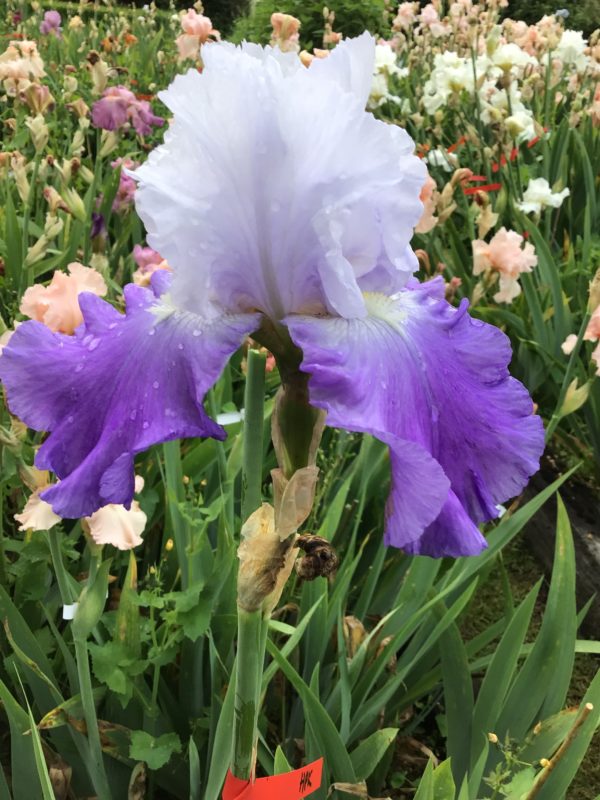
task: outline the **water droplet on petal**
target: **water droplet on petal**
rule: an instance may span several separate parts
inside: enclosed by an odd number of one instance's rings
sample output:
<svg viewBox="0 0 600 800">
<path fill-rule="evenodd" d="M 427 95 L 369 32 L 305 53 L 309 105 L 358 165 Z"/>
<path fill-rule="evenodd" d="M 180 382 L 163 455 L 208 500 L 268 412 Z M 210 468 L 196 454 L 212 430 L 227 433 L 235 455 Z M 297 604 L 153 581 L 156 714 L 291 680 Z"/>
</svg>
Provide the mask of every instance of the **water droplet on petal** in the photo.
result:
<svg viewBox="0 0 600 800">
<path fill-rule="evenodd" d="M 147 429 L 149 427 L 149 423 L 148 421 L 144 421 L 142 427 L 144 428 L 142 429 Z"/>
<path fill-rule="evenodd" d="M 199 337 L 201 334 L 202 336 L 202 331 L 199 329 L 194 329 L 193 332 L 193 336 L 195 337 Z"/>
<path fill-rule="evenodd" d="M 73 423 L 74 419 L 74 417 L 69 415 L 67 419 L 68 423 Z"/>
<path fill-rule="evenodd" d="M 148 333 L 149 336 L 153 336 L 155 334 L 155 330 L 153 327 Z"/>
<path fill-rule="evenodd" d="M 160 385 L 158 381 L 154 381 L 152 385 L 155 390 L 159 388 L 159 384 Z"/>
<path fill-rule="evenodd" d="M 79 373 L 84 367 L 84 362 L 80 362 L 77 366 L 76 365 L 75 372 Z"/>
<path fill-rule="evenodd" d="M 184 347 L 183 343 L 179 343 L 177 346 L 179 350 L 183 350 L 184 348 Z"/>
<path fill-rule="evenodd" d="M 98 338 L 94 338 L 90 343 L 87 349 L 91 352 L 95 350 L 98 346 L 100 343 L 100 339 Z"/>
<path fill-rule="evenodd" d="M 112 322 L 108 327 L 109 330 L 113 330 L 117 325 L 117 323 L 116 322 Z"/>
</svg>

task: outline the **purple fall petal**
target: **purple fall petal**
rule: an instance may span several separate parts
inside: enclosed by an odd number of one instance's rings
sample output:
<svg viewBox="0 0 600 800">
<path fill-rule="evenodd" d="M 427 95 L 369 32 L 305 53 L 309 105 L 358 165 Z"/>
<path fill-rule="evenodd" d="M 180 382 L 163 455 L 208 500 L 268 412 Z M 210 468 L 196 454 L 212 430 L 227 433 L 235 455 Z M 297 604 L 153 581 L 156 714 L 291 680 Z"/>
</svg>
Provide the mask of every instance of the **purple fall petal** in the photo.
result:
<svg viewBox="0 0 600 800">
<path fill-rule="evenodd" d="M 469 516 L 454 492 L 450 490 L 446 501 L 440 513 L 434 522 L 425 529 L 421 537 L 413 542 L 402 545 L 402 549 L 409 554 L 418 555 L 426 555 L 436 558 L 448 556 L 455 557 L 477 555 L 488 545 L 477 526 Z M 386 544 L 396 545 L 389 533 L 386 537 Z"/>
<path fill-rule="evenodd" d="M 73 337 L 54 333 L 42 324 L 31 320 L 20 325 L 0 357 L 0 377 L 5 384 L 10 410 L 34 429 L 52 432 L 37 453 L 36 463 L 40 468 L 53 470 L 61 480 L 44 493 L 44 498 L 61 517 L 85 517 L 107 503 L 130 504 L 134 489 L 133 461 L 135 454 L 159 442 L 193 436 L 226 437 L 223 429 L 207 416 L 202 406 L 204 395 L 218 377 L 227 360 L 257 323 L 257 314 L 224 315 L 210 322 L 188 313 L 180 313 L 163 304 L 151 290 L 132 285 L 125 288 L 126 316 L 89 292 L 78 296 L 85 320 Z M 155 281 L 153 285 L 164 290 L 164 281 Z"/>
<path fill-rule="evenodd" d="M 94 103 L 92 107 L 92 124 L 97 128 L 113 131 L 119 129 L 127 122 L 128 116 L 129 94 L 135 101 L 135 96 L 128 90 L 118 91 L 124 87 L 115 87 L 105 92 L 102 98 Z"/>
<path fill-rule="evenodd" d="M 293 340 L 304 352 L 303 370 L 310 373 L 310 401 L 328 411 L 328 425 L 368 432 L 390 444 L 393 477 L 392 490 L 387 509 L 386 542 L 412 552 L 433 555 L 470 555 L 479 552 L 486 544 L 475 524 L 498 516 L 495 505 L 518 494 L 536 469 L 544 445 L 543 428 L 540 418 L 533 415 L 532 401 L 524 387 L 507 373 L 511 354 L 508 338 L 498 329 L 468 316 L 466 306 L 455 309 L 444 300 L 442 280 L 414 286 L 390 298 L 376 294 L 365 296 L 369 316 L 363 319 L 319 318 L 291 315 L 285 320 Z M 420 474 L 410 464 L 420 455 Z M 402 443 L 413 442 L 410 449 Z M 425 461 L 428 453 L 433 464 Z"/>
</svg>

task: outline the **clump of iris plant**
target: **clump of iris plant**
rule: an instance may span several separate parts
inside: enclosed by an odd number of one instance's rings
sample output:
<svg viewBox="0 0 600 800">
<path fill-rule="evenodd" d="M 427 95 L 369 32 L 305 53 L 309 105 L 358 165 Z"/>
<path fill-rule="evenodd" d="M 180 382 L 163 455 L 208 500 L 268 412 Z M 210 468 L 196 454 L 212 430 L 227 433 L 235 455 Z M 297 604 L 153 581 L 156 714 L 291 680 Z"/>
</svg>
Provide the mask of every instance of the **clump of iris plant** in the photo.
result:
<svg viewBox="0 0 600 800">
<path fill-rule="evenodd" d="M 179 76 L 161 98 L 174 116 L 165 141 L 134 174 L 138 184 L 135 200 L 150 246 L 170 267 L 153 270 L 148 288 L 134 283 L 125 287 L 125 315 L 91 292 L 78 295 L 84 321 L 70 337 L 34 320 L 19 324 L 0 356 L 0 372 L 12 411 L 34 429 L 51 432 L 36 454 L 36 467 L 54 471 L 60 480 L 39 495 L 60 517 L 90 517 L 104 505 L 131 507 L 135 490 L 134 457 L 154 444 L 184 437 L 208 436 L 223 440 L 226 431 L 204 410 L 204 397 L 247 335 L 275 355 L 282 382 L 274 403 L 272 434 L 278 468 L 272 471 L 274 504 L 261 503 L 260 471 L 243 495 L 237 590 L 238 628 L 231 777 L 248 783 L 255 771 L 258 714 L 269 617 L 296 562 L 305 578 L 331 573 L 338 560 L 326 540 L 296 534 L 311 513 L 318 476 L 316 454 L 324 424 L 373 435 L 389 446 L 392 480 L 385 518 L 385 542 L 411 553 L 441 556 L 477 555 L 487 544 L 477 524 L 497 516 L 499 503 L 519 493 L 537 467 L 545 436 L 526 389 L 509 375 L 510 345 L 502 331 L 469 316 L 466 300 L 456 309 L 445 300 L 442 278 L 420 284 L 412 276 L 418 264 L 409 242 L 424 210 L 420 197 L 428 174 L 405 130 L 378 120 L 365 110 L 371 88 L 375 51 L 374 40 L 367 34 L 339 45 L 328 57 L 305 68 L 297 54 L 268 47 L 210 44 L 203 53 L 204 69 Z M 248 363 L 246 415 L 263 421 L 262 401 L 253 375 L 260 354 L 251 350 Z M 120 102 L 116 94 L 104 97 L 103 113 Z M 249 451 L 251 425 L 247 425 L 243 452 Z M 313 541 L 327 559 L 316 558 Z"/>
<path fill-rule="evenodd" d="M 423 210 L 419 197 L 428 174 L 406 132 L 365 112 L 373 74 L 374 40 L 367 34 L 337 46 L 328 58 L 304 67 L 296 54 L 250 45 L 213 44 L 205 49 L 203 74 L 191 69 L 159 96 L 174 115 L 166 140 L 135 173 L 137 210 L 146 226 L 148 243 L 167 260 L 172 272 L 155 271 L 150 288 L 125 286 L 126 315 L 92 293 L 79 295 L 84 321 L 73 336 L 62 335 L 33 320 L 20 325 L 0 358 L 0 371 L 12 412 L 36 430 L 51 431 L 37 455 L 37 467 L 54 471 L 61 480 L 42 495 L 62 517 L 85 517 L 107 503 L 130 504 L 134 494 L 134 455 L 161 441 L 196 436 L 224 439 L 226 431 L 206 414 L 202 401 L 229 358 L 248 334 L 274 354 L 282 377 L 281 415 L 306 408 L 306 421 L 325 413 L 327 425 L 371 434 L 389 445 L 392 483 L 386 511 L 385 542 L 408 552 L 438 557 L 478 554 L 487 544 L 477 525 L 498 515 L 498 504 L 519 493 L 536 469 L 543 446 L 543 428 L 525 388 L 509 375 L 510 344 L 501 330 L 469 316 L 466 300 L 457 309 L 446 302 L 442 278 L 419 284 L 412 276 L 418 264 L 409 243 Z M 119 127 L 126 121 L 131 98 L 118 86 L 94 106 L 95 125 Z M 307 463 L 302 447 L 284 442 L 281 467 L 289 478 Z"/>
</svg>

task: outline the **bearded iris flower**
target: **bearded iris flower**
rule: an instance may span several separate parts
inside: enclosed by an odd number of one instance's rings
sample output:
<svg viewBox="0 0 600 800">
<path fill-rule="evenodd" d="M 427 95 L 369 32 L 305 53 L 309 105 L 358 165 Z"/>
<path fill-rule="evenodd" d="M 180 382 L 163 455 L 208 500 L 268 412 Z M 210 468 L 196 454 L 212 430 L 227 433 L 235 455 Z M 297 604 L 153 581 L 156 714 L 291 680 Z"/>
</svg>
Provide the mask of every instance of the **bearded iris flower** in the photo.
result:
<svg viewBox="0 0 600 800">
<path fill-rule="evenodd" d="M 411 276 L 418 265 L 409 243 L 423 210 L 419 197 L 427 172 L 405 130 L 375 119 L 365 108 L 373 78 L 374 42 L 367 34 L 337 46 L 329 57 L 304 68 L 296 54 L 250 45 L 213 44 L 203 50 L 204 71 L 180 75 L 161 97 L 174 116 L 164 141 L 137 171 L 136 207 L 148 231 L 148 243 L 168 261 L 173 273 L 155 272 L 150 288 L 125 286 L 126 314 L 91 293 L 79 295 L 84 322 L 72 337 L 56 333 L 34 320 L 20 325 L 0 359 L 0 371 L 12 412 L 36 430 L 51 431 L 37 455 L 38 468 L 53 470 L 61 480 L 42 496 L 63 517 L 88 516 L 106 503 L 129 504 L 134 494 L 134 456 L 154 444 L 183 437 L 225 437 L 225 431 L 205 413 L 203 398 L 245 336 L 272 330 L 298 354 L 299 370 L 307 375 L 310 404 L 327 412 L 327 425 L 372 435 L 389 445 L 392 481 L 386 512 L 385 542 L 411 553 L 458 556 L 476 554 L 486 546 L 477 524 L 497 516 L 497 504 L 519 493 L 538 466 L 544 432 L 525 388 L 509 375 L 510 344 L 501 330 L 468 316 L 466 300 L 457 309 L 445 302 L 442 278 L 420 284 Z"/>
</svg>

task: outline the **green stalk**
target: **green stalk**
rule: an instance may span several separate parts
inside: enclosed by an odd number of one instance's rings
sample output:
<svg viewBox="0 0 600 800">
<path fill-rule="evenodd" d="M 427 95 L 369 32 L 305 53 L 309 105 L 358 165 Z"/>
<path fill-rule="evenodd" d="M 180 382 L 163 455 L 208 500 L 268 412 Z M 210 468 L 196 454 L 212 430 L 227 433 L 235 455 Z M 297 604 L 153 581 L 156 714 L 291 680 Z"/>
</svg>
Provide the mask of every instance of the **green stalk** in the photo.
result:
<svg viewBox="0 0 600 800">
<path fill-rule="evenodd" d="M 178 504 L 183 501 L 185 496 L 184 490 L 180 442 L 176 440 L 163 443 L 163 451 L 166 481 L 165 485 L 167 496 L 167 505 L 177 554 L 178 562 L 181 573 L 181 586 L 184 591 L 189 585 L 189 567 L 188 548 L 189 544 L 187 527 Z"/>
<path fill-rule="evenodd" d="M 60 543 L 60 531 L 54 527 L 48 531 L 48 538 L 52 561 L 56 577 L 63 606 L 71 604 L 73 598 L 67 573 L 63 561 Z"/>
<path fill-rule="evenodd" d="M 227 459 L 223 442 L 216 440 L 214 442 L 217 455 L 217 460 L 219 479 L 221 492 L 225 499 L 225 512 L 224 517 L 225 529 L 228 539 L 232 539 L 234 532 L 234 522 L 235 518 L 234 505 L 234 493 L 232 489 L 232 480 L 228 477 L 227 466 Z M 216 420 L 218 412 L 218 408 L 215 395 L 214 387 L 208 394 L 208 400 L 210 415 Z"/>
<path fill-rule="evenodd" d="M 93 177 L 89 192 L 89 198 L 86 204 L 86 223 L 84 237 L 84 250 L 83 263 L 87 265 L 89 262 L 92 244 L 91 239 L 91 232 L 93 223 L 92 218 L 92 214 L 94 210 L 95 195 L 102 172 L 103 167 L 102 160 L 100 156 L 101 140 L 100 128 L 96 133 L 96 143 L 95 160 Z"/>
<path fill-rule="evenodd" d="M 521 169 L 520 168 L 520 154 L 516 137 L 511 138 L 512 146 L 517 152 L 516 164 L 517 178 L 517 190 L 516 197 L 522 201 L 523 197 Z M 513 114 L 513 110 L 510 92 L 510 80 L 508 80 L 505 90 L 507 97 L 507 102 L 509 114 L 511 117 Z M 511 186 L 515 186 L 512 175 L 512 167 L 509 161 L 508 168 L 508 172 L 510 175 Z"/>
<path fill-rule="evenodd" d="M 22 263 L 25 264 L 29 247 L 29 227 L 31 211 L 34 201 L 37 181 L 41 157 L 41 153 L 36 153 L 32 172 L 27 201 L 25 205 L 23 219 L 22 252 Z M 28 287 L 30 284 L 30 279 L 31 275 L 29 270 L 23 269 L 21 274 L 25 277 Z"/>
<path fill-rule="evenodd" d="M 240 779 L 249 780 L 253 775 L 256 753 L 257 726 L 262 675 L 264 662 L 268 621 L 264 618 L 262 608 L 250 613 L 238 607 L 238 634 L 236 688 L 234 707 L 234 734 L 231 772 Z"/>
<path fill-rule="evenodd" d="M 546 428 L 545 440 L 547 445 L 549 443 L 555 430 L 562 418 L 561 411 L 573 374 L 575 368 L 576 362 L 590 316 L 589 310 L 584 316 L 578 334 L 577 341 L 571 353 L 554 412 Z"/>
<path fill-rule="evenodd" d="M 236 686 L 234 704 L 233 742 L 231 766 L 232 774 L 241 779 L 250 780 L 254 771 L 261 683 L 264 663 L 268 622 L 261 609 L 246 611 L 238 606 L 238 631 L 236 669 Z M 243 483 L 242 516 L 244 521 L 261 505 L 262 497 L 261 487 L 262 482 L 264 397 L 265 375 L 265 356 L 255 350 L 248 350 L 243 437 L 243 456 L 242 479 Z"/>
<path fill-rule="evenodd" d="M 257 350 L 249 349 L 247 360 L 247 374 L 244 401 L 245 405 L 243 435 L 242 488 L 242 519 L 246 520 L 261 504 L 263 438 L 264 416 L 265 356 Z"/>
<path fill-rule="evenodd" d="M 471 59 L 474 82 L 474 95 L 476 110 L 476 126 L 479 138 L 479 144 L 481 152 L 482 164 L 484 166 L 488 180 L 491 180 L 491 174 L 489 162 L 485 155 L 484 144 L 485 141 L 481 116 L 482 116 L 481 104 L 478 90 L 477 89 L 477 79 L 478 81 L 476 62 L 476 54 L 475 49 L 471 46 Z"/>
<path fill-rule="evenodd" d="M 544 127 L 547 128 L 550 126 L 551 102 L 551 89 L 550 84 L 552 68 L 552 53 L 551 50 L 548 54 L 548 61 L 545 74 L 544 108 Z"/>
<path fill-rule="evenodd" d="M 75 651 L 78 672 L 79 686 L 87 732 L 90 760 L 87 765 L 91 779 L 99 800 L 111 800 L 111 794 L 103 762 L 102 749 L 93 695 L 88 653 L 86 640 L 74 637 Z"/>
<path fill-rule="evenodd" d="M 4 544 L 5 539 L 4 534 L 4 486 L 0 488 L 0 583 L 4 588 L 8 587 L 8 578 L 6 570 L 6 562 Z"/>
</svg>

